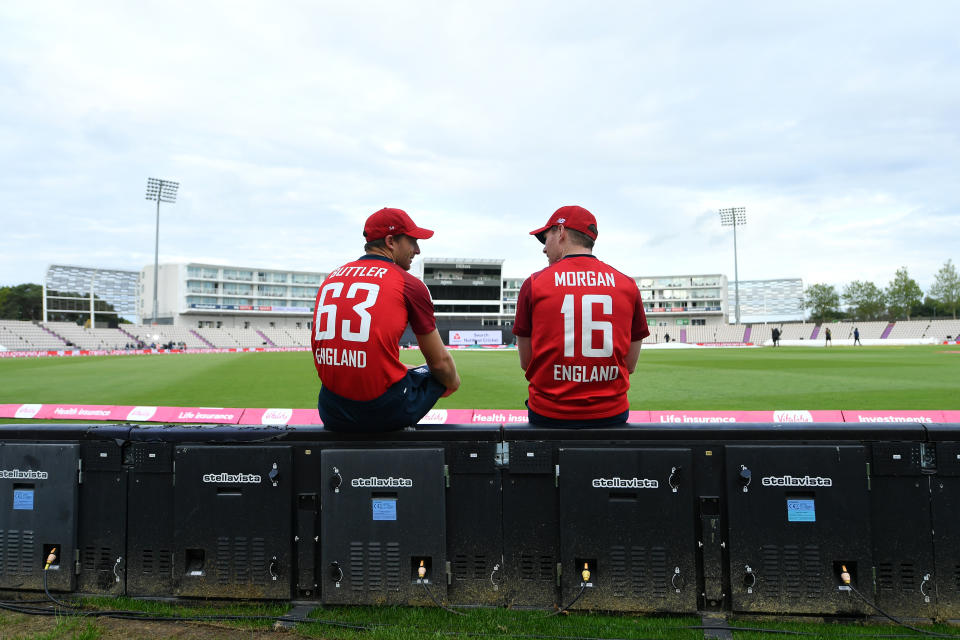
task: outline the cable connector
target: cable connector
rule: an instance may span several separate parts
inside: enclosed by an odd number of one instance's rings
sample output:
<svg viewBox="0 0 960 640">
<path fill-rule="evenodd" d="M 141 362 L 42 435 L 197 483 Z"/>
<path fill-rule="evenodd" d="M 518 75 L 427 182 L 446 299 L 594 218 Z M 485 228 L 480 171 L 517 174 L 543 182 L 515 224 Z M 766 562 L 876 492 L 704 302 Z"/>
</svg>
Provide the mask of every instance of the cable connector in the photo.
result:
<svg viewBox="0 0 960 640">
<path fill-rule="evenodd" d="M 45 562 L 44 571 L 49 570 L 49 567 L 55 563 L 57 559 L 56 548 L 57 547 L 53 547 L 47 557 Z"/>
</svg>

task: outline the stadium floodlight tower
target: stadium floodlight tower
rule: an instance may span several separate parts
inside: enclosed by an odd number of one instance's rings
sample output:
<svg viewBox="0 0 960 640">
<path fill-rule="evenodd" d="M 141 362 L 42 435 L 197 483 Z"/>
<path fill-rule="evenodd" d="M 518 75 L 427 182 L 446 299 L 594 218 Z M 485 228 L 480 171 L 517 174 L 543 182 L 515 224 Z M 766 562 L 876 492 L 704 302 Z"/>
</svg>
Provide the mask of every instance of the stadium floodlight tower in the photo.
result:
<svg viewBox="0 0 960 640">
<path fill-rule="evenodd" d="M 173 204 L 176 200 L 179 183 L 172 181 L 150 177 L 147 182 L 146 193 L 146 200 L 155 200 L 157 204 L 156 211 L 155 261 L 154 268 L 153 303 L 153 324 L 158 324 L 158 257 L 159 235 L 159 215 L 161 202 Z"/>
<path fill-rule="evenodd" d="M 735 279 L 735 321 L 738 326 L 741 320 L 740 310 L 738 268 L 736 230 L 737 226 L 743 226 L 746 221 L 745 207 L 719 209 L 722 226 L 733 226 L 734 235 Z"/>
</svg>

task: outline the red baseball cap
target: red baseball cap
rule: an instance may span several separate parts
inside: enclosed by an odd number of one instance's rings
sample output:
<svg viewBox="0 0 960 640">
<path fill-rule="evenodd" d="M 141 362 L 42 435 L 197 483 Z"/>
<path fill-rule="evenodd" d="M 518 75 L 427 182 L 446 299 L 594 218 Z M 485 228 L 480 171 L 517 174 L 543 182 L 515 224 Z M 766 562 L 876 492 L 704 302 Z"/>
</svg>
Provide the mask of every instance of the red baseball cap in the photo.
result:
<svg viewBox="0 0 960 640">
<path fill-rule="evenodd" d="M 545 243 L 545 232 L 552 227 L 562 224 L 567 228 L 578 231 L 596 240 L 598 233 L 596 220 L 592 213 L 582 207 L 573 205 L 559 208 L 552 215 L 545 226 L 530 232 L 530 236 L 534 234 L 541 243 Z"/>
<path fill-rule="evenodd" d="M 404 210 L 394 208 L 383 208 L 367 218 L 363 233 L 364 237 L 368 242 L 384 238 L 389 235 L 406 235 L 416 239 L 427 239 L 433 236 L 434 231 L 418 227 Z"/>
</svg>

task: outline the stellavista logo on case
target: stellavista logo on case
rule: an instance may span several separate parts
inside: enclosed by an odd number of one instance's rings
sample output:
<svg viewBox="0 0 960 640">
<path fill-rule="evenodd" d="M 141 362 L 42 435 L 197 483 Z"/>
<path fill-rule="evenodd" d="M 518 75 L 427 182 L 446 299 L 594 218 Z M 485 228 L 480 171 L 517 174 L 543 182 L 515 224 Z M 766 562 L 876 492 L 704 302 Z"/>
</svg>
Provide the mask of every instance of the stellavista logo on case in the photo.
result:
<svg viewBox="0 0 960 640">
<path fill-rule="evenodd" d="M 0 479 L 15 479 L 38 480 L 44 480 L 48 479 L 48 473 L 43 471 L 14 469 L 10 470 L 3 469 L 5 470 L 0 470 Z"/>
<path fill-rule="evenodd" d="M 832 479 L 828 477 L 821 477 L 803 476 L 797 477 L 788 475 L 782 476 L 771 476 L 763 477 L 761 481 L 762 486 L 769 487 L 832 487 L 833 483 Z"/>
<path fill-rule="evenodd" d="M 262 477 L 258 474 L 249 474 L 239 473 L 235 474 L 225 473 L 219 473 L 215 474 L 206 474 L 202 476 L 203 483 L 218 483 L 241 484 L 257 484 L 262 482 Z"/>
<path fill-rule="evenodd" d="M 592 480 L 592 488 L 623 488 L 646 489 L 655 489 L 659 487 L 659 482 L 653 479 L 639 478 L 632 478 L 626 479 L 617 477 L 611 478 L 596 478 Z"/>
<path fill-rule="evenodd" d="M 358 488 L 391 488 L 412 487 L 413 483 L 412 479 L 404 478 L 395 478 L 393 477 L 381 478 L 380 477 L 355 478 L 351 480 L 351 487 Z"/>
</svg>

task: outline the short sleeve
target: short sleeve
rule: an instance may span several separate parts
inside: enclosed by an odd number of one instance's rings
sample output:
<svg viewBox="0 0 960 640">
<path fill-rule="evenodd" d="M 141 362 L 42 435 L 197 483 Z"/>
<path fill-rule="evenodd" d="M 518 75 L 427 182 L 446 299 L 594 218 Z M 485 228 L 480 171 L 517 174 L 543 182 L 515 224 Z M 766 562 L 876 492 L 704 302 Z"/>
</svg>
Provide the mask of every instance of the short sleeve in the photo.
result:
<svg viewBox="0 0 960 640">
<path fill-rule="evenodd" d="M 424 283 L 411 275 L 404 273 L 404 297 L 409 323 L 415 335 L 427 335 L 436 329 L 436 322 L 434 314 L 434 307 L 428 289 Z"/>
<path fill-rule="evenodd" d="M 523 283 L 519 292 L 516 307 L 515 319 L 512 330 L 513 334 L 520 337 L 530 337 L 532 334 L 532 287 L 531 282 L 532 278 L 527 278 Z"/>
<path fill-rule="evenodd" d="M 650 335 L 650 333 L 646 319 L 645 312 L 639 290 L 636 291 L 635 302 L 632 322 L 631 337 L 631 342 L 636 342 L 642 340 Z"/>
</svg>

